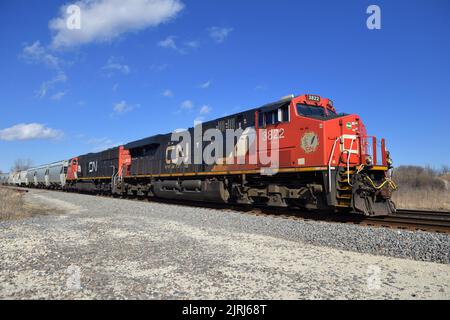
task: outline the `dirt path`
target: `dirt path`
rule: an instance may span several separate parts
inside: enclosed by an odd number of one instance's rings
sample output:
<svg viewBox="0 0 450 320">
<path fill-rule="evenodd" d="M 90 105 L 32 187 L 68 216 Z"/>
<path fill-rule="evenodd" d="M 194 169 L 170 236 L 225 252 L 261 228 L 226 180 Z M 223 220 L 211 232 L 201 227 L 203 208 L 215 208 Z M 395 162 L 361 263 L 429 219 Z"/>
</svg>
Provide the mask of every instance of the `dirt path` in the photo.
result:
<svg viewBox="0 0 450 320">
<path fill-rule="evenodd" d="M 250 217 L 207 209 L 189 208 L 153 203 L 148 203 L 44 191 L 31 191 L 25 198 L 31 203 L 58 209 L 47 214 L 19 220 L 0 222 L 0 298 L 70 299 L 74 298 L 181 299 L 306 299 L 368 299 L 399 298 L 414 299 L 450 299 L 450 265 L 395 258 L 341 250 L 323 246 L 316 246 L 292 239 L 284 239 L 279 226 L 266 217 Z"/>
</svg>

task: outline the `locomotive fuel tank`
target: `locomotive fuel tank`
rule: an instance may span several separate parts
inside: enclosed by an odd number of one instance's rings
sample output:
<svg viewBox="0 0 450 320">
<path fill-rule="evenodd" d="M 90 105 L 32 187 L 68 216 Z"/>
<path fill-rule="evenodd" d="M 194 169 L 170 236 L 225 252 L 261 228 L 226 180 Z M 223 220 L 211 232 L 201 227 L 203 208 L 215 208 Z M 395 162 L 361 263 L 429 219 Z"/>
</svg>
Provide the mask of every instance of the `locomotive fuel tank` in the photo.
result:
<svg viewBox="0 0 450 320">
<path fill-rule="evenodd" d="M 153 183 L 153 191 L 156 196 L 162 198 L 181 200 L 199 201 L 210 202 L 226 203 L 230 196 L 228 191 L 222 181 L 211 180 L 191 180 L 183 181 L 180 185 L 179 181 L 173 180 L 157 181 Z"/>
</svg>

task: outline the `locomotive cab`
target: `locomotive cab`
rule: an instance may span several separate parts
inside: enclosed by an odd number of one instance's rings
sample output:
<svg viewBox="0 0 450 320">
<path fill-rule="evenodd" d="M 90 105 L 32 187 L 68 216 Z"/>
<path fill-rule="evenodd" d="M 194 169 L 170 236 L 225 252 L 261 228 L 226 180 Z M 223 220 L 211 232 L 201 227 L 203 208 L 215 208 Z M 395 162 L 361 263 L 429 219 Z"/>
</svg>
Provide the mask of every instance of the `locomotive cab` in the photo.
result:
<svg viewBox="0 0 450 320">
<path fill-rule="evenodd" d="M 262 192 L 260 187 L 246 193 L 264 194 L 258 197 L 249 196 L 254 200 L 268 201 L 269 205 L 284 206 L 297 206 L 309 209 L 333 209 L 337 211 L 353 211 L 368 215 L 386 215 L 396 210 L 390 198 L 395 186 L 388 175 L 391 162 L 386 151 L 384 139 L 379 140 L 375 137 L 367 136 L 366 129 L 359 116 L 354 114 L 337 113 L 331 100 L 317 95 L 309 94 L 295 97 L 291 96 L 257 109 L 255 113 L 255 127 L 262 135 L 262 143 L 257 147 L 260 153 L 269 148 L 279 152 L 279 174 L 263 183 L 260 177 L 254 184 L 267 184 L 267 190 Z"/>
<path fill-rule="evenodd" d="M 300 131 L 304 132 L 300 140 L 299 155 L 300 159 L 298 163 L 304 165 L 312 164 L 317 165 L 325 165 L 327 169 L 325 174 L 324 184 L 326 191 L 326 200 L 329 205 L 338 209 L 348 209 L 368 215 L 387 215 L 395 211 L 395 206 L 390 199 L 392 193 L 397 187 L 390 178 L 389 173 L 392 163 L 385 145 L 386 140 L 367 135 L 366 129 L 359 116 L 354 114 L 338 114 L 334 108 L 331 100 L 322 98 L 316 95 L 305 95 L 293 100 L 293 109 L 301 120 L 298 124 Z"/>
</svg>

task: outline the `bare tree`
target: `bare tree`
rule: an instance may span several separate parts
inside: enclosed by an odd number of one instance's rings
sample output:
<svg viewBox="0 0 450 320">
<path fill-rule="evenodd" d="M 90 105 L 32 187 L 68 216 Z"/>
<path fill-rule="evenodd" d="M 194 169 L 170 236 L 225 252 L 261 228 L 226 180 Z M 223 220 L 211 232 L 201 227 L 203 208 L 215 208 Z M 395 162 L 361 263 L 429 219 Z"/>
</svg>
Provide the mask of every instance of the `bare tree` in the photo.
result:
<svg viewBox="0 0 450 320">
<path fill-rule="evenodd" d="M 30 159 L 16 159 L 12 168 L 11 169 L 12 172 L 16 172 L 26 170 L 32 167 L 32 160 Z"/>
</svg>

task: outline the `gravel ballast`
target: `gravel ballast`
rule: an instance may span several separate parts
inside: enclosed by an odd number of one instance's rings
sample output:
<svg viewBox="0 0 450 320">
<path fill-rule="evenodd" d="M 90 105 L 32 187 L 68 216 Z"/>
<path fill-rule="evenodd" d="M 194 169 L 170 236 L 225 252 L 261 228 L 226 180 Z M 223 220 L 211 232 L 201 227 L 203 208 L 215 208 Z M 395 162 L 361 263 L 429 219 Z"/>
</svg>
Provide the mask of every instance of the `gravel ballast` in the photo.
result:
<svg viewBox="0 0 450 320">
<path fill-rule="evenodd" d="M 39 190 L 33 190 L 25 196 L 28 201 L 49 208 L 47 214 L 19 220 L 0 221 L 0 298 L 170 298 L 183 299 L 190 298 L 213 299 L 219 298 L 260 299 L 338 298 L 342 299 L 363 298 L 450 298 L 450 237 L 444 234 L 404 231 L 336 223 L 285 219 L 267 216 L 256 216 L 239 212 L 134 201 Z"/>
</svg>

